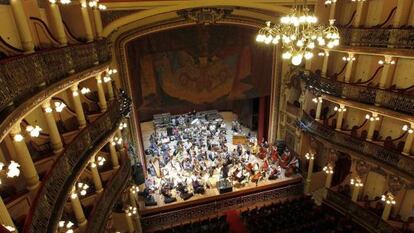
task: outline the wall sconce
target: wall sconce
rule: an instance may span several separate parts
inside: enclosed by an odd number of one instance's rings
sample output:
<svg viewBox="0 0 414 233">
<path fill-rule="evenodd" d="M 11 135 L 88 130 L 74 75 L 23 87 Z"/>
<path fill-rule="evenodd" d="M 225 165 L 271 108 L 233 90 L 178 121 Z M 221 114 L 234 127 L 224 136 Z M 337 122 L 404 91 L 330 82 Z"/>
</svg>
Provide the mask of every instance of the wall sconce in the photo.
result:
<svg viewBox="0 0 414 233">
<path fill-rule="evenodd" d="M 322 97 L 316 97 L 311 100 L 315 103 L 322 103 L 323 101 Z"/>
<path fill-rule="evenodd" d="M 122 143 L 122 138 L 114 137 L 112 143 L 111 141 L 112 145 L 117 145 L 115 144 L 121 145 Z"/>
<path fill-rule="evenodd" d="M 7 167 L 6 173 L 7 177 L 11 178 L 16 177 L 20 175 L 20 168 L 19 170 L 20 165 L 14 161 L 12 160 L 8 166 Z M 4 163 L 0 162 L 0 171 L 2 172 L 4 167 L 7 166 Z M 1 178 L 0 180 L 0 184 L 2 184 Z"/>
<path fill-rule="evenodd" d="M 346 56 L 342 57 L 342 60 L 347 62 L 354 61 L 357 59 L 353 56 L 344 57 Z"/>
<path fill-rule="evenodd" d="M 367 0 L 350 0 L 353 2 L 365 2 Z"/>
<path fill-rule="evenodd" d="M 380 120 L 379 116 L 371 116 L 370 114 L 366 114 L 365 119 L 372 121 L 379 121 Z"/>
<path fill-rule="evenodd" d="M 350 184 L 353 186 L 358 187 L 362 187 L 363 185 L 363 184 L 360 178 L 358 177 L 354 178 L 353 177 L 350 181 Z"/>
<path fill-rule="evenodd" d="M 91 8 L 102 10 L 106 10 L 107 8 L 106 6 L 98 3 L 100 1 L 98 0 L 92 0 L 87 3 L 83 3 L 80 5 L 84 8 L 90 7 Z"/>
<path fill-rule="evenodd" d="M 323 169 L 323 171 L 327 174 L 333 174 L 334 173 L 333 166 L 331 164 L 327 164 Z"/>
<path fill-rule="evenodd" d="M 314 154 L 312 153 L 306 153 L 305 156 L 306 159 L 309 160 L 314 160 Z"/>
<path fill-rule="evenodd" d="M 80 92 L 82 92 L 80 93 L 84 95 L 89 93 L 92 91 L 88 88 L 86 87 L 82 87 L 84 88 L 81 88 Z"/>
<path fill-rule="evenodd" d="M 336 0 L 325 0 L 325 5 L 329 5 L 333 3 L 336 3 Z"/>
<path fill-rule="evenodd" d="M 407 125 L 403 125 L 402 130 L 405 131 L 406 131 L 410 134 L 412 134 L 414 131 L 412 128 Z"/>
<path fill-rule="evenodd" d="M 72 228 L 74 225 L 75 224 L 70 221 L 59 221 L 58 228 L 59 228 L 61 232 L 62 231 L 66 233 L 72 233 L 74 232 Z"/>
<path fill-rule="evenodd" d="M 129 216 L 136 215 L 137 213 L 137 207 L 129 206 L 125 211 L 125 213 Z"/>
<path fill-rule="evenodd" d="M 346 112 L 347 109 L 345 107 L 341 107 L 335 106 L 334 109 L 334 111 L 341 112 Z"/>
<path fill-rule="evenodd" d="M 139 192 L 139 187 L 135 185 L 132 185 L 130 188 L 130 192 L 133 194 L 135 194 Z"/>
<path fill-rule="evenodd" d="M 120 130 L 124 130 L 122 129 L 127 128 L 127 123 L 123 122 L 125 123 L 120 123 L 119 128 Z"/>
<path fill-rule="evenodd" d="M 63 110 L 66 106 L 66 104 L 62 102 L 54 102 L 55 107 L 55 111 L 59 113 L 63 111 Z"/>
<path fill-rule="evenodd" d="M 387 65 L 394 65 L 395 64 L 395 60 L 387 59 L 384 60 L 386 61 L 380 60 L 379 59 L 378 64 L 382 65 L 386 64 Z"/>
<path fill-rule="evenodd" d="M 393 197 L 392 193 L 388 192 L 384 194 L 383 194 L 381 198 L 381 202 L 382 201 L 388 205 L 395 205 L 396 203 L 394 196 Z"/>
<path fill-rule="evenodd" d="M 318 56 L 322 57 L 326 57 L 324 56 L 328 57 L 329 56 L 329 52 L 320 52 L 319 51 Z"/>
<path fill-rule="evenodd" d="M 63 5 L 66 5 L 71 3 L 71 0 L 60 0 L 59 3 Z M 54 4 L 58 3 L 58 1 L 56 0 L 49 0 L 49 3 Z"/>
<path fill-rule="evenodd" d="M 13 140 L 17 142 L 20 142 L 24 140 L 24 138 L 21 134 L 17 134 L 13 136 Z"/>
<path fill-rule="evenodd" d="M 85 183 L 79 182 L 78 182 L 75 187 L 73 192 L 71 196 L 72 199 L 74 199 L 78 197 L 78 194 L 82 196 L 85 196 L 86 195 L 89 188 L 89 185 Z"/>
<path fill-rule="evenodd" d="M 106 161 L 107 160 L 103 157 L 101 156 L 98 156 L 96 160 L 96 162 L 98 165 L 99 166 L 103 166 Z"/>
<path fill-rule="evenodd" d="M 110 76 L 111 75 L 117 73 L 117 69 L 108 69 L 107 72 Z"/>
<path fill-rule="evenodd" d="M 41 134 L 40 133 L 42 130 L 38 125 L 34 126 L 29 125 L 26 127 L 26 131 L 30 134 L 31 137 L 37 137 Z"/>
<path fill-rule="evenodd" d="M 110 82 L 112 80 L 111 77 L 107 76 L 103 77 L 103 82 L 106 83 Z"/>
</svg>

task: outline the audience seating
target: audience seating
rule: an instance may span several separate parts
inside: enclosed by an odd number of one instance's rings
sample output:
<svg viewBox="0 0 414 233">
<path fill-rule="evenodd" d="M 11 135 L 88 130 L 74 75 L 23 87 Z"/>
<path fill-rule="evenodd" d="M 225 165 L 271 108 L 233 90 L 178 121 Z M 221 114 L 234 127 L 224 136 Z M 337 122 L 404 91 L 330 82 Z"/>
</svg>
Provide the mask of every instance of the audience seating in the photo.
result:
<svg viewBox="0 0 414 233">
<path fill-rule="evenodd" d="M 226 221 L 226 216 L 220 216 L 222 217 L 218 217 L 204 220 L 205 221 L 196 222 L 185 224 L 164 230 L 154 232 L 156 233 L 205 233 L 209 232 L 216 233 L 230 233 L 228 224 Z"/>
</svg>

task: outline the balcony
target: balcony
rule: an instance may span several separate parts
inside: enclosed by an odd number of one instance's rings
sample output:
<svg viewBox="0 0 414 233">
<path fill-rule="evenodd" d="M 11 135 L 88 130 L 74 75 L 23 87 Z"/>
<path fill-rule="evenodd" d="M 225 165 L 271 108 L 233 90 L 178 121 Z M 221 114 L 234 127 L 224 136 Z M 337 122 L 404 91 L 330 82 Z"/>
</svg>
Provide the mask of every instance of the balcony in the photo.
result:
<svg viewBox="0 0 414 233">
<path fill-rule="evenodd" d="M 125 103 L 121 96 L 120 101 L 113 102 L 106 112 L 100 116 L 97 120 L 81 131 L 71 143 L 66 146 L 65 150 L 56 161 L 44 179 L 30 210 L 25 222 L 24 231 L 25 233 L 55 232 L 66 201 L 68 198 L 74 183 L 89 161 L 91 156 L 99 150 L 109 139 L 118 128 L 118 124 L 122 118 L 128 114 L 129 108 Z"/>
<path fill-rule="evenodd" d="M 326 127 L 312 118 L 308 115 L 305 112 L 299 122 L 299 127 L 306 132 L 324 140 L 353 151 L 366 157 L 366 158 L 374 160 L 381 163 L 386 167 L 388 167 L 412 179 L 414 178 L 414 158 L 403 155 L 395 151 L 388 150 L 381 146 L 376 144 L 353 137 L 352 136 Z"/>
<path fill-rule="evenodd" d="M 86 232 L 93 233 L 98 233 L 105 232 L 105 227 L 107 223 L 108 216 L 112 213 L 112 209 L 119 195 L 124 188 L 128 183 L 131 172 L 131 163 L 125 153 L 121 157 L 122 164 L 110 181 L 106 185 L 105 190 L 102 195 L 99 199 L 92 211 L 90 219 L 88 219 L 88 228 Z"/>
<path fill-rule="evenodd" d="M 395 229 L 390 225 L 386 222 L 382 220 L 380 216 L 378 216 L 370 211 L 365 209 L 347 197 L 341 194 L 337 193 L 330 189 L 328 189 L 327 197 L 324 201 L 325 204 L 332 207 L 347 216 L 351 216 L 352 220 L 358 223 L 366 228 L 371 232 L 381 233 L 385 232 L 390 233 L 398 233 L 399 231 Z"/>
<path fill-rule="evenodd" d="M 18 56 L 0 60 L 0 110 L 1 120 L 6 114 L 6 107 L 11 106 L 17 106 L 28 99 L 32 95 L 51 86 L 58 83 L 73 74 L 82 72 L 101 64 L 108 62 L 111 58 L 107 40 L 100 40 L 94 42 L 43 51 L 27 55 Z"/>
<path fill-rule="evenodd" d="M 373 87 L 360 85 L 356 84 L 346 83 L 338 81 L 320 77 L 312 73 L 308 74 L 302 73 L 300 77 L 304 80 L 306 87 L 317 94 L 326 94 L 340 98 L 344 98 L 362 103 L 380 106 L 392 110 L 408 114 L 414 114 L 414 96 L 391 90 L 381 89 Z"/>
<path fill-rule="evenodd" d="M 345 46 L 372 47 L 382 48 L 405 49 L 410 49 L 414 48 L 414 30 L 410 28 L 340 28 L 341 40 L 341 44 Z"/>
</svg>

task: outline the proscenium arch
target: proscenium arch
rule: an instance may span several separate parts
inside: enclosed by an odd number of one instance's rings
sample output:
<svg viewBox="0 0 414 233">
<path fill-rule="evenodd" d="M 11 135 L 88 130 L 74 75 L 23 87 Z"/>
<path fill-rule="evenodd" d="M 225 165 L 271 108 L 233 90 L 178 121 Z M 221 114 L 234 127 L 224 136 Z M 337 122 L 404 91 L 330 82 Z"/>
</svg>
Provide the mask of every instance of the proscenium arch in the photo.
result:
<svg viewBox="0 0 414 233">
<path fill-rule="evenodd" d="M 114 31 L 123 26 L 136 21 L 149 17 L 156 15 L 161 14 L 178 11 L 179 10 L 195 8 L 210 7 L 242 7 L 260 10 L 273 12 L 278 13 L 288 13 L 290 10 L 290 8 L 284 6 L 259 3 L 255 3 L 254 1 L 241 1 L 211 0 L 207 1 L 203 0 L 197 0 L 181 3 L 183 4 L 162 7 L 145 10 L 125 16 L 112 22 L 105 27 L 103 31 L 103 36 L 107 37 Z"/>
</svg>

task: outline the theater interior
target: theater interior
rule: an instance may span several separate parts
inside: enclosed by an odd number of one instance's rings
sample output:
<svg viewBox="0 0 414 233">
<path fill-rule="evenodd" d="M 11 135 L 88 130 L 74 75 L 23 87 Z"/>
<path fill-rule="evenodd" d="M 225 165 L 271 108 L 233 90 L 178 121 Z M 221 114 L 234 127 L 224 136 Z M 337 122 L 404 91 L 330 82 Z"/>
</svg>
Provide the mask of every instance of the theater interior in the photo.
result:
<svg viewBox="0 0 414 233">
<path fill-rule="evenodd" d="M 414 233 L 414 0 L 10 0 L 0 0 L 0 189 L 0 233 Z"/>
</svg>

